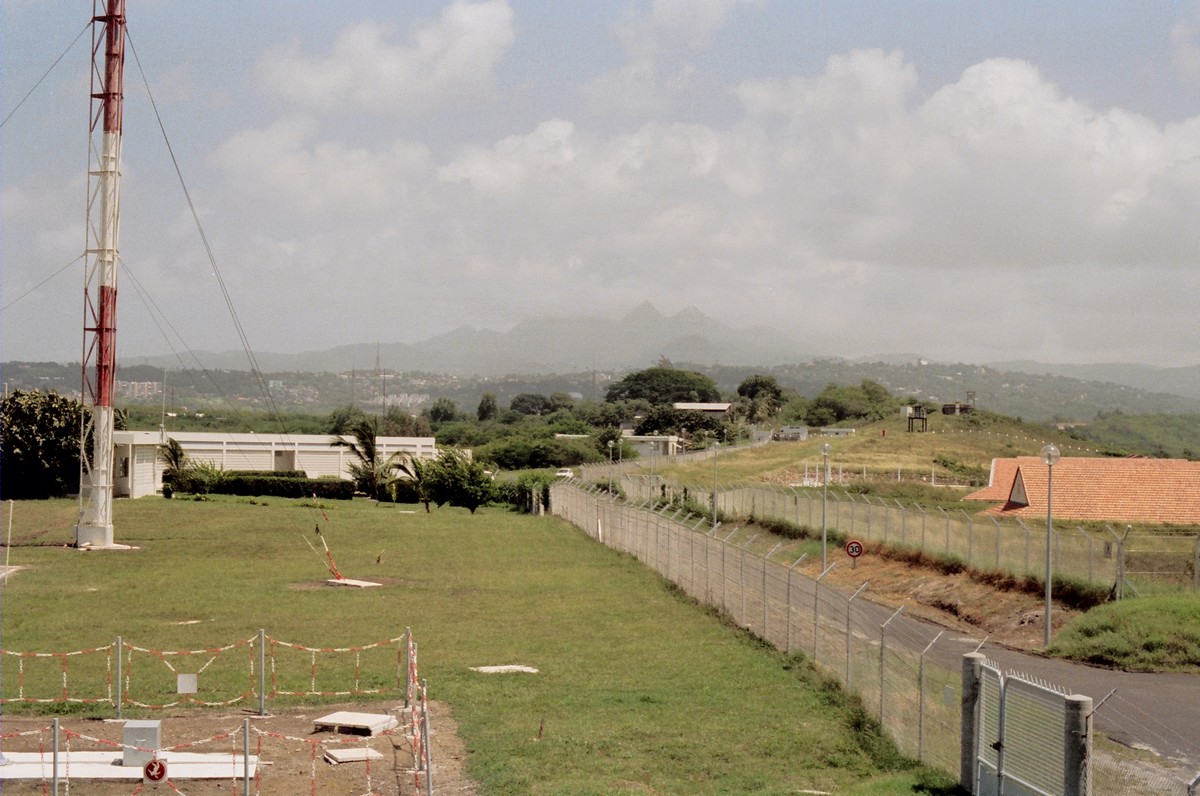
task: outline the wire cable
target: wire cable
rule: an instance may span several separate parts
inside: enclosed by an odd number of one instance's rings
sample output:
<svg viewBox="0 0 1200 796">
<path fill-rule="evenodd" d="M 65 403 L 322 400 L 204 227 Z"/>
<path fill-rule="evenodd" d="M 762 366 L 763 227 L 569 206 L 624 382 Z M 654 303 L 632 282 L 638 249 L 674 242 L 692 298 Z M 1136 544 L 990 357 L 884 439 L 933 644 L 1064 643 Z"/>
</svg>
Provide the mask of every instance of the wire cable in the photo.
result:
<svg viewBox="0 0 1200 796">
<path fill-rule="evenodd" d="M 58 65 L 67 54 L 78 42 L 91 26 L 93 22 L 89 21 L 75 38 L 13 108 L 4 118 L 0 123 L 0 128 L 2 128 L 22 106 Z"/>
<path fill-rule="evenodd" d="M 84 254 L 79 256 L 67 263 L 52 274 L 9 302 L 3 305 L 2 310 L 6 311 L 11 307 L 36 291 L 59 275 L 64 271 L 84 258 Z"/>
</svg>

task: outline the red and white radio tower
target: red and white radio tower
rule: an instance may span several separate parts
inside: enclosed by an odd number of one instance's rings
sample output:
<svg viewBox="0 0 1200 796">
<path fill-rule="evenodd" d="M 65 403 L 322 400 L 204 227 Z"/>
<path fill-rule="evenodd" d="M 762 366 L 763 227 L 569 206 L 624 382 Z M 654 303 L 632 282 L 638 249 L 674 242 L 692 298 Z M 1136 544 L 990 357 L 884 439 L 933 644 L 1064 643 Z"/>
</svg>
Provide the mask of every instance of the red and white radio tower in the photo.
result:
<svg viewBox="0 0 1200 796">
<path fill-rule="evenodd" d="M 84 296 L 83 399 L 87 407 L 81 437 L 80 516 L 74 532 L 76 547 L 103 548 L 114 547 L 112 518 L 115 349 L 121 146 L 125 28 L 125 0 L 94 0 L 93 31 L 86 258 Z"/>
</svg>

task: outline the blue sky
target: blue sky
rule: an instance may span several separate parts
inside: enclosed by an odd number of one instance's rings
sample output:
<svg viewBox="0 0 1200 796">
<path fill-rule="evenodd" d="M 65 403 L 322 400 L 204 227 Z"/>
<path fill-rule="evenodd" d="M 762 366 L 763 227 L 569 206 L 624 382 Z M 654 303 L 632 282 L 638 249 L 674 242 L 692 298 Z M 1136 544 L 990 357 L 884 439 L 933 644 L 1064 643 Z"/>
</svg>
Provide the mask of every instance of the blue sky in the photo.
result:
<svg viewBox="0 0 1200 796">
<path fill-rule="evenodd" d="M 226 350 L 240 345 L 148 99 L 146 83 L 251 346 L 260 351 L 303 351 L 356 342 L 418 341 L 464 325 L 503 331 L 527 316 L 621 315 L 647 299 L 668 315 L 691 305 L 733 326 L 770 326 L 801 342 L 797 358 L 911 351 L 936 360 L 1200 363 L 1200 2 L 1081 3 L 783 2 L 776 0 L 633 0 L 587 3 L 510 0 L 328 3 L 130 0 L 122 195 L 119 355 L 128 359 L 175 349 Z M 86 34 L 20 107 L 16 107 L 92 16 L 91 1 L 0 0 L 0 115 L 11 116 L 0 131 L 0 250 L 4 307 L 0 358 L 78 360 L 81 346 L 83 249 L 88 54 Z"/>
</svg>

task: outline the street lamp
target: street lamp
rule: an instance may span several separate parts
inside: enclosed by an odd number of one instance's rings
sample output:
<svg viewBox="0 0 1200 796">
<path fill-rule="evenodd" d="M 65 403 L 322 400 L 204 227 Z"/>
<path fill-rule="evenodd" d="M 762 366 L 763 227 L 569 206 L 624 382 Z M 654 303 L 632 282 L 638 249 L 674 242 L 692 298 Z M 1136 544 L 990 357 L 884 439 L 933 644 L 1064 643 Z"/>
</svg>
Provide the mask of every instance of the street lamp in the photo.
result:
<svg viewBox="0 0 1200 796">
<path fill-rule="evenodd" d="M 613 483 L 613 474 L 612 470 L 613 462 L 613 451 L 614 441 L 610 439 L 607 444 L 609 455 L 610 466 L 609 470 L 608 489 L 610 496 L 612 495 Z"/>
<path fill-rule="evenodd" d="M 826 571 L 827 565 L 827 520 L 827 486 L 829 478 L 829 458 L 831 451 L 831 445 L 827 442 L 822 444 L 821 451 L 823 459 L 822 500 L 822 532 L 821 536 L 822 546 L 822 555 L 821 562 L 822 572 Z"/>
<path fill-rule="evenodd" d="M 1053 467 L 1058 461 L 1060 457 L 1060 450 L 1051 443 L 1040 450 L 1040 458 L 1047 466 L 1047 493 L 1046 526 L 1045 577 L 1045 610 L 1044 633 L 1044 646 L 1048 647 L 1051 642 L 1052 555 L 1052 473 Z"/>
</svg>

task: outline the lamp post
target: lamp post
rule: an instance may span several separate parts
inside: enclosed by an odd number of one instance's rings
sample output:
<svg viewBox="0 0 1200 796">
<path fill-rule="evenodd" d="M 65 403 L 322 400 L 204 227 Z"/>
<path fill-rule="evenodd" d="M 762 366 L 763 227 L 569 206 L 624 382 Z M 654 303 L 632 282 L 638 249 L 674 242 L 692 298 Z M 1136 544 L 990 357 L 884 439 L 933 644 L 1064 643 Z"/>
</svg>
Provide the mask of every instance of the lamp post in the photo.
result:
<svg viewBox="0 0 1200 796">
<path fill-rule="evenodd" d="M 1040 452 L 1041 459 L 1047 466 L 1047 495 L 1046 528 L 1045 575 L 1045 610 L 1044 633 L 1044 646 L 1048 647 L 1051 642 L 1052 560 L 1052 475 L 1053 467 L 1060 458 L 1060 451 L 1054 444 L 1044 446 Z"/>
<path fill-rule="evenodd" d="M 826 571 L 827 563 L 827 485 L 829 478 L 829 456 L 831 452 L 831 445 L 827 442 L 822 444 L 821 451 L 823 459 L 822 498 L 822 531 L 821 535 L 822 547 L 822 553 L 821 562 L 822 572 Z"/>
<path fill-rule="evenodd" d="M 714 533 L 718 525 L 717 512 L 717 499 L 718 477 L 717 462 L 720 443 L 714 441 L 713 448 L 713 479 L 712 502 L 712 529 Z"/>
<path fill-rule="evenodd" d="M 608 485 L 608 489 L 610 496 L 612 495 L 613 483 L 613 475 L 612 471 L 613 461 L 613 448 L 614 444 L 613 440 L 609 440 L 607 444 L 609 455 L 609 461 L 610 465 L 609 470 Z"/>
</svg>

